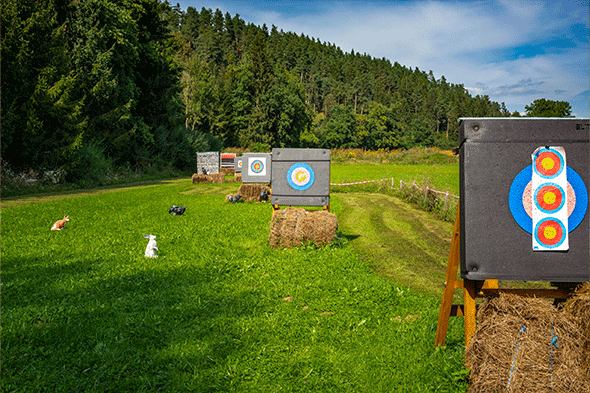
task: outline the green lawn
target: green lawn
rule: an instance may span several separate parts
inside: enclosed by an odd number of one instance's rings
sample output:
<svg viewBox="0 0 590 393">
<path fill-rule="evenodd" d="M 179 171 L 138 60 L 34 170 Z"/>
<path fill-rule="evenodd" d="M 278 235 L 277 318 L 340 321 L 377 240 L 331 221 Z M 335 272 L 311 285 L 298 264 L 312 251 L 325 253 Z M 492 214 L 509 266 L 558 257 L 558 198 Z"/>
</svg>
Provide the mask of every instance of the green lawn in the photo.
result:
<svg viewBox="0 0 590 393">
<path fill-rule="evenodd" d="M 385 178 L 394 178 L 393 187 L 399 187 L 399 180 L 409 183 L 416 181 L 417 184 L 425 184 L 438 190 L 444 192 L 448 191 L 452 194 L 459 195 L 459 168 L 458 164 L 407 165 L 398 165 L 390 163 L 337 163 L 333 162 L 331 165 L 331 179 L 332 183 L 346 183 L 363 181 L 368 180 L 377 180 Z"/>
<path fill-rule="evenodd" d="M 371 243 L 354 223 L 354 194 L 332 194 L 331 208 L 342 221 L 338 241 L 329 247 L 274 250 L 267 245 L 272 208 L 269 204 L 223 202 L 226 194 L 237 191 L 237 185 L 193 185 L 186 179 L 152 185 L 32 201 L 28 204 L 13 203 L 2 210 L 2 392 L 156 392 L 301 392 L 466 392 L 461 321 L 451 322 L 447 347 L 433 349 L 439 302 L 433 289 L 448 253 L 448 239 L 443 235 L 420 240 L 408 233 L 439 225 L 437 221 L 395 199 L 408 216 L 384 224 L 381 229 L 405 231 L 415 246 L 405 247 L 396 236 L 380 237 Z M 143 254 L 147 242 L 143 234 L 157 235 L 159 259 L 146 259 Z M 369 248 L 386 241 L 396 258 L 384 259 Z M 50 231 L 51 223 L 69 213 L 71 220 L 61 232 Z M 355 171 L 335 166 L 331 181 L 343 181 Z M 185 216 L 171 216 L 166 212 L 173 204 L 188 206 Z M 421 269 L 418 248 L 425 252 L 429 269 Z M 391 176 L 387 164 L 384 171 L 366 171 L 365 175 Z M 412 281 L 410 270 L 419 275 L 435 275 Z M 402 222 L 420 217 L 423 226 Z"/>
</svg>

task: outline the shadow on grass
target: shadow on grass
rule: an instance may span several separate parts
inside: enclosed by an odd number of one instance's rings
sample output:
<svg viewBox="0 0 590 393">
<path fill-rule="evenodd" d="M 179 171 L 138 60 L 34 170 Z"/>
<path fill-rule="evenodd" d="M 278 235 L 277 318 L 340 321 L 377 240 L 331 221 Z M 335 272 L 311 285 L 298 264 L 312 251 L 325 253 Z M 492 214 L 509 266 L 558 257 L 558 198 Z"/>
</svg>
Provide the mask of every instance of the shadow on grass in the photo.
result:
<svg viewBox="0 0 590 393">
<path fill-rule="evenodd" d="M 2 343 L 3 391 L 184 391 L 189 387 L 197 391 L 227 391 L 227 380 L 215 370 L 230 355 L 244 350 L 244 335 L 237 324 L 240 319 L 255 316 L 260 308 L 256 306 L 261 300 L 253 288 L 245 288 L 238 293 L 226 294 L 223 290 L 224 274 L 214 267 L 181 267 L 164 270 L 155 268 L 121 274 L 104 271 L 111 263 L 97 258 L 43 268 L 36 259 L 19 261 L 18 277 L 9 270 L 3 274 L 4 293 L 2 319 Z"/>
</svg>

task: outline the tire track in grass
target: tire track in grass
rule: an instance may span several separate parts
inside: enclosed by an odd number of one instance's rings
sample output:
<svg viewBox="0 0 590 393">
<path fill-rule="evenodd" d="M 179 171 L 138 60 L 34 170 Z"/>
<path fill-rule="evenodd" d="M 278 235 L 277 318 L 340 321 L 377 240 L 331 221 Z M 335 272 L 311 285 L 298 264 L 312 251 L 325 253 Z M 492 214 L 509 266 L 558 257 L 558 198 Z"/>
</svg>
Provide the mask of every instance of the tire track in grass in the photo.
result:
<svg viewBox="0 0 590 393">
<path fill-rule="evenodd" d="M 340 232 L 350 239 L 350 243 L 376 274 L 394 281 L 397 285 L 422 291 L 436 297 L 440 297 L 444 281 L 453 228 L 453 223 L 445 222 L 438 220 L 428 213 L 415 208 L 396 197 L 380 194 L 349 193 L 336 195 L 344 210 L 338 214 Z"/>
</svg>

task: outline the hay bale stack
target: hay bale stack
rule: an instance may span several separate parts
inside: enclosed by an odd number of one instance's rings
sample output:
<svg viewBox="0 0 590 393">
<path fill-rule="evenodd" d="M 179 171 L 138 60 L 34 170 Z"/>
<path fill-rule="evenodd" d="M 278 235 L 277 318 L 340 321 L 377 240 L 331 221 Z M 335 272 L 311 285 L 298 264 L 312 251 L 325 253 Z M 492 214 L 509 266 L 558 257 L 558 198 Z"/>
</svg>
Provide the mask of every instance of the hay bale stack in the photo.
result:
<svg viewBox="0 0 590 393">
<path fill-rule="evenodd" d="M 207 175 L 209 182 L 218 184 L 220 183 L 224 183 L 225 181 L 225 175 L 222 173 L 215 173 L 217 174 L 213 174 Z"/>
<path fill-rule="evenodd" d="M 221 168 L 220 171 L 222 173 L 225 175 L 230 175 L 234 174 L 234 168 L 232 167 L 229 168 L 227 167 L 223 168 Z"/>
<path fill-rule="evenodd" d="M 335 237 L 338 224 L 336 216 L 332 213 L 325 210 L 319 211 L 307 211 L 302 208 L 290 208 L 274 211 L 271 221 L 269 239 L 269 243 L 271 247 L 276 248 L 280 247 L 285 248 L 299 247 L 308 242 L 312 242 L 321 247 L 330 243 Z"/>
<path fill-rule="evenodd" d="M 234 174 L 234 178 L 235 182 L 240 182 L 243 180 L 241 179 L 242 175 L 241 172 L 239 172 Z"/>
<path fill-rule="evenodd" d="M 260 201 L 260 195 L 262 191 L 266 191 L 270 196 L 270 189 L 268 186 L 260 184 L 242 184 L 239 188 L 237 194 L 239 194 L 244 201 Z"/>
<path fill-rule="evenodd" d="M 557 309 L 545 300 L 533 298 L 525 298 L 514 295 L 500 294 L 500 296 L 489 298 L 482 304 L 477 314 L 478 326 L 465 353 L 466 365 L 471 369 L 469 393 L 498 392 L 557 392 L 586 393 L 590 391 L 590 381 L 581 368 L 583 354 L 579 328 L 574 317 Z M 555 336 L 557 346 L 551 344 Z"/>
<path fill-rule="evenodd" d="M 590 380 L 590 282 L 579 287 L 571 298 L 564 304 L 564 311 L 576 318 L 581 332 L 583 343 L 583 351 L 582 368 Z"/>
<path fill-rule="evenodd" d="M 201 174 L 193 174 L 192 178 L 192 182 L 193 184 L 198 183 L 207 183 L 209 182 L 209 178 L 208 180 L 207 175 Z"/>
</svg>

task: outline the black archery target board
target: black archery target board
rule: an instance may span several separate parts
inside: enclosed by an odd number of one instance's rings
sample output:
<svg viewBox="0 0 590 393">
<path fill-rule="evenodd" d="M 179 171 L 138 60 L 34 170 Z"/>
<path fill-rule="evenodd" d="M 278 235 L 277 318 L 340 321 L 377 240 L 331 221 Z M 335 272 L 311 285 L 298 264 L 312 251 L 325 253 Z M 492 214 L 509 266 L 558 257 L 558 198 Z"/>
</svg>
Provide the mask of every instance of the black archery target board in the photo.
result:
<svg viewBox="0 0 590 393">
<path fill-rule="evenodd" d="M 329 206 L 330 176 L 330 149 L 324 149 L 274 148 L 272 152 L 272 188 L 271 201 L 272 205 L 307 206 Z"/>
<path fill-rule="evenodd" d="M 473 280 L 494 279 L 520 281 L 582 282 L 590 280 L 590 247 L 588 203 L 588 187 L 590 180 L 589 120 L 572 118 L 464 118 L 460 125 L 460 208 L 461 276 Z"/>
<path fill-rule="evenodd" d="M 242 156 L 242 183 L 270 183 L 271 179 L 271 172 L 272 166 L 270 153 L 244 153 Z"/>
</svg>

